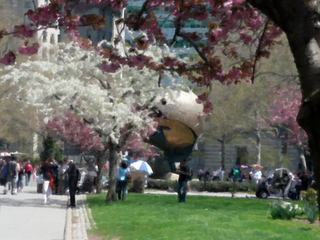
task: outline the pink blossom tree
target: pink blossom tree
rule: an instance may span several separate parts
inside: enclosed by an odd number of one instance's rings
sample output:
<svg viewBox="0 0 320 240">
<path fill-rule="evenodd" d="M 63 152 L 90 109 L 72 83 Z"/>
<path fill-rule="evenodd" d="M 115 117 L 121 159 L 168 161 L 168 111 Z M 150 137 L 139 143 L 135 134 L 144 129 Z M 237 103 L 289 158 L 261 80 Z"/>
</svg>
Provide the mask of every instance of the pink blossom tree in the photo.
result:
<svg viewBox="0 0 320 240">
<path fill-rule="evenodd" d="M 275 89 L 271 92 L 276 96 L 274 100 L 269 107 L 269 111 L 271 118 L 265 120 L 270 126 L 277 127 L 285 129 L 285 132 L 279 137 L 286 138 L 287 143 L 293 145 L 297 145 L 302 147 L 306 147 L 307 143 L 307 136 L 305 131 L 299 125 L 296 119 L 301 103 L 301 92 L 299 88 L 295 86 L 287 86 L 280 91 Z M 285 133 L 287 136 L 284 136 Z"/>
<path fill-rule="evenodd" d="M 258 120 L 258 122 L 262 122 L 262 124 L 275 128 L 277 137 L 279 138 L 279 147 L 278 156 L 279 164 L 281 167 L 282 161 L 282 148 L 288 145 L 293 145 L 297 148 L 300 153 L 302 149 L 308 149 L 308 140 L 306 132 L 299 125 L 296 119 L 301 103 L 301 90 L 296 86 L 292 86 L 288 85 L 280 90 L 275 86 L 271 91 L 271 95 L 272 101 L 268 107 L 269 117 L 262 120 L 263 121 Z"/>
</svg>

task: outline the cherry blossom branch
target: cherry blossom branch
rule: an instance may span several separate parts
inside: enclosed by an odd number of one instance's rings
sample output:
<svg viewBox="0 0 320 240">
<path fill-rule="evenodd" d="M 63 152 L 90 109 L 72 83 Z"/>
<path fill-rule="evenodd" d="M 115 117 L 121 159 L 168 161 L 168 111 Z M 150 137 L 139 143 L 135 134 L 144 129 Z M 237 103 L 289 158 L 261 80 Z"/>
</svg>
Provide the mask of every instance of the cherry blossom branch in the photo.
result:
<svg viewBox="0 0 320 240">
<path fill-rule="evenodd" d="M 208 59 L 203 55 L 196 44 L 188 37 L 183 34 L 181 34 L 177 35 L 181 37 L 185 40 L 191 44 L 201 58 L 204 60 L 205 64 L 205 65 L 209 65 Z"/>
<path fill-rule="evenodd" d="M 135 24 L 133 28 L 134 32 L 135 31 L 139 30 L 140 24 L 141 26 L 140 20 L 143 14 L 147 9 L 147 5 L 149 4 L 149 0 L 146 0 L 143 4 L 141 9 L 137 16 L 137 19 Z"/>
</svg>

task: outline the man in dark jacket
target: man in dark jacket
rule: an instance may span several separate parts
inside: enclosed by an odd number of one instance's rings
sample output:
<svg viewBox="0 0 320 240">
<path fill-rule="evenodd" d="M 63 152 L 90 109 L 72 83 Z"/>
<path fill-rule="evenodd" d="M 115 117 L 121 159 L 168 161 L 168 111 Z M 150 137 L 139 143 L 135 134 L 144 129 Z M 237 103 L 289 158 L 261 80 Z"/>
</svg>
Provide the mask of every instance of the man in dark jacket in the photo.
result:
<svg viewBox="0 0 320 240">
<path fill-rule="evenodd" d="M 10 157 L 12 158 L 7 158 L 7 180 L 5 188 L 3 193 L 5 194 L 7 193 L 7 189 L 9 190 L 11 187 L 11 192 L 12 196 L 15 192 L 14 193 L 15 185 L 15 181 L 17 174 L 17 163 L 15 157 Z"/>
<path fill-rule="evenodd" d="M 189 174 L 189 167 L 190 166 L 186 165 L 186 161 L 187 160 L 183 159 L 181 160 L 180 161 L 180 168 L 176 171 L 179 175 L 178 184 L 177 191 L 178 189 L 178 196 L 179 202 L 185 202 L 187 187 L 188 178 Z M 181 190 L 182 188 L 182 192 L 181 194 Z"/>
<path fill-rule="evenodd" d="M 75 198 L 76 188 L 79 176 L 79 172 L 72 160 L 69 160 L 68 167 L 67 171 L 66 169 L 66 174 L 68 174 L 69 180 L 69 185 L 70 203 L 69 207 L 74 207 L 76 206 L 75 202 Z"/>
</svg>

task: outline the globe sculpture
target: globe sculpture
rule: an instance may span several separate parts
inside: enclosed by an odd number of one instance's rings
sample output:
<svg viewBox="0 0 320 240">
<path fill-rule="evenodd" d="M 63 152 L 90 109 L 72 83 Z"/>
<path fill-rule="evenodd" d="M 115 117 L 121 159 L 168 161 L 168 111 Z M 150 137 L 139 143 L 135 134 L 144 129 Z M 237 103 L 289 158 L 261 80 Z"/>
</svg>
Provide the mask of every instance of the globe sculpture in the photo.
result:
<svg viewBox="0 0 320 240">
<path fill-rule="evenodd" d="M 152 115 L 158 123 L 158 127 L 156 132 L 150 136 L 148 142 L 153 145 L 164 151 L 164 157 L 161 161 L 167 161 L 172 172 L 176 171 L 174 162 L 176 162 L 183 158 L 188 161 L 194 145 L 199 135 L 203 132 L 205 119 L 203 115 L 203 105 L 196 102 L 197 97 L 193 92 L 175 91 L 172 96 L 157 97 L 155 100 L 156 104 L 152 109 Z"/>
</svg>

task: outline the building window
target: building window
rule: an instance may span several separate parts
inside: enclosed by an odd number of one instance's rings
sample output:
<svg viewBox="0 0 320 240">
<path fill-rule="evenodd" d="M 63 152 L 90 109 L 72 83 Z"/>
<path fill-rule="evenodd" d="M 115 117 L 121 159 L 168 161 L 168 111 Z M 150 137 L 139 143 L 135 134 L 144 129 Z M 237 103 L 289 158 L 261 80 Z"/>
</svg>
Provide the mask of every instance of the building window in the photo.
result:
<svg viewBox="0 0 320 240">
<path fill-rule="evenodd" d="M 55 50 L 54 49 L 50 49 L 49 52 L 50 58 L 54 58 L 55 56 Z"/>
<path fill-rule="evenodd" d="M 47 40 L 47 31 L 45 31 L 47 30 L 43 31 L 43 42 L 46 42 Z"/>
<path fill-rule="evenodd" d="M 92 30 L 93 29 L 89 28 L 88 27 L 87 31 L 86 35 L 87 33 L 87 38 L 91 40 L 92 34 Z"/>
<path fill-rule="evenodd" d="M 42 50 L 42 58 L 45 59 L 47 58 L 47 50 L 48 49 L 44 48 Z"/>
<path fill-rule="evenodd" d="M 55 36 L 56 35 L 52 34 L 50 39 L 50 43 L 53 44 L 55 44 Z"/>
</svg>

